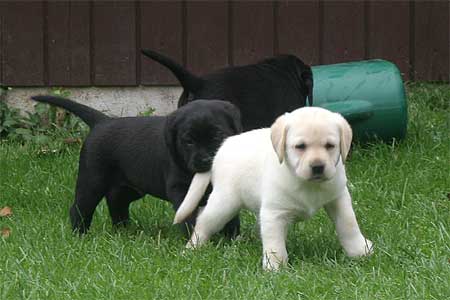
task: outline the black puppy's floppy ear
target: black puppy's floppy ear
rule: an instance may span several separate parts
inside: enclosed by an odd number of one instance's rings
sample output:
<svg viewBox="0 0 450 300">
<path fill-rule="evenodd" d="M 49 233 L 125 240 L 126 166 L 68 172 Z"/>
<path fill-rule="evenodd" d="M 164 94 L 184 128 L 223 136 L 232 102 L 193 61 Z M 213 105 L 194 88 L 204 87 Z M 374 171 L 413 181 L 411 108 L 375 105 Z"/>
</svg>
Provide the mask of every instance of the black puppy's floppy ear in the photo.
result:
<svg viewBox="0 0 450 300">
<path fill-rule="evenodd" d="M 168 115 L 170 116 L 167 116 L 166 121 L 164 132 L 164 136 L 165 142 L 170 154 L 174 160 L 178 163 L 179 163 L 178 159 L 177 146 L 176 140 L 177 136 L 177 131 L 175 119 L 172 115 Z"/>
<path fill-rule="evenodd" d="M 241 120 L 241 115 L 240 111 L 235 105 L 231 104 L 229 105 L 230 109 L 228 111 L 230 112 L 231 120 L 231 124 L 237 135 L 243 131 L 243 128 Z"/>
<path fill-rule="evenodd" d="M 231 103 L 226 102 L 228 103 L 223 103 L 222 105 L 224 112 L 223 116 L 224 115 L 226 120 L 230 125 L 233 130 L 233 134 L 238 134 L 242 132 L 243 131 L 241 117 L 241 112 L 237 106 Z"/>
</svg>

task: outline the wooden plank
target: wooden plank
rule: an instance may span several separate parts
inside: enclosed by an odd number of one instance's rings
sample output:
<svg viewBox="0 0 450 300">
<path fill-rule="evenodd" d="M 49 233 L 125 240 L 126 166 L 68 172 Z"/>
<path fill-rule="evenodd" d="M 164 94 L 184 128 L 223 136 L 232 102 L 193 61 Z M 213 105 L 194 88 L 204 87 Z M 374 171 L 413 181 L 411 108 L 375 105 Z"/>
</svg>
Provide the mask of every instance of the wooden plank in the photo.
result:
<svg viewBox="0 0 450 300">
<path fill-rule="evenodd" d="M 114 2 L 93 1 L 93 38 L 93 68 L 94 72 L 93 77 L 95 85 L 109 86 L 120 85 L 136 85 L 136 13 L 135 2 L 124 2 L 120 1 Z"/>
<path fill-rule="evenodd" d="M 9 86 L 40 86 L 44 84 L 44 34 L 43 29 L 44 19 L 43 2 L 12 1 L 4 2 L 3 39 L 3 83 Z"/>
<path fill-rule="evenodd" d="M 403 75 L 404 79 L 409 79 L 410 61 L 409 50 L 410 42 L 410 14 L 408 2 L 387 2 L 371 1 L 368 6 L 368 39 L 367 50 L 368 58 L 379 58 L 388 60 L 396 64 Z"/>
<path fill-rule="evenodd" d="M 274 45 L 274 24 L 273 1 L 246 2 L 231 2 L 232 8 L 232 52 L 232 64 L 237 65 L 242 65 L 255 62 L 273 55 Z"/>
<path fill-rule="evenodd" d="M 82 86 L 90 85 L 90 4 L 85 1 L 75 2 L 48 2 L 48 59 L 49 85 L 54 86 Z"/>
<path fill-rule="evenodd" d="M 364 47 L 364 24 L 365 20 L 364 15 L 364 2 L 360 1 L 347 1 L 343 2 L 323 2 L 323 29 L 322 42 L 323 64 L 329 64 L 364 59 L 365 50 Z"/>
<path fill-rule="evenodd" d="M 140 28 L 141 48 L 148 48 L 160 52 L 165 55 L 170 57 L 181 64 L 183 60 L 182 35 L 182 6 L 181 1 L 159 2 L 150 2 L 144 1 L 140 3 Z M 179 82 L 167 68 L 145 57 L 138 52 L 141 65 L 141 84 L 148 85 L 170 85 L 179 84 Z"/>
<path fill-rule="evenodd" d="M 304 1 L 298 2 L 285 0 L 278 3 L 276 11 L 277 32 L 278 40 L 278 53 L 289 54 L 293 54 L 297 56 L 306 63 L 311 65 L 319 63 L 319 59 L 320 43 L 319 39 L 320 35 L 319 30 L 319 1 Z"/>
<path fill-rule="evenodd" d="M 415 80 L 446 80 L 450 80 L 449 59 L 450 52 L 449 31 L 449 1 L 431 1 L 421 2 L 414 2 L 415 7 L 414 30 L 414 58 Z"/>
<path fill-rule="evenodd" d="M 208 73 L 219 68 L 223 68 L 229 64 L 228 59 L 228 52 L 229 48 L 228 37 L 228 3 L 225 1 L 213 1 L 209 2 L 187 2 L 187 9 L 186 21 L 187 43 L 186 51 L 187 59 L 187 67 L 196 74 L 201 74 Z"/>
</svg>

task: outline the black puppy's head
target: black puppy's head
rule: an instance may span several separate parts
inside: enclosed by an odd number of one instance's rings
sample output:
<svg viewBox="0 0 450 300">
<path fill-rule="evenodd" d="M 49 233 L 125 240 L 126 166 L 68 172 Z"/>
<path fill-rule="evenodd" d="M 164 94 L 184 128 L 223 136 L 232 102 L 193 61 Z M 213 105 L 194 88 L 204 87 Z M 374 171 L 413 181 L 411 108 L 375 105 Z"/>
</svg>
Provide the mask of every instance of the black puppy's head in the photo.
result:
<svg viewBox="0 0 450 300">
<path fill-rule="evenodd" d="M 239 110 L 236 106 L 228 102 L 217 100 L 195 100 L 181 107 L 168 116 L 165 135 L 166 143 L 171 154 L 176 163 L 182 168 L 187 170 L 192 173 L 203 172 L 210 170 L 213 158 L 218 149 L 221 145 L 225 138 L 242 132 L 242 128 Z"/>
</svg>

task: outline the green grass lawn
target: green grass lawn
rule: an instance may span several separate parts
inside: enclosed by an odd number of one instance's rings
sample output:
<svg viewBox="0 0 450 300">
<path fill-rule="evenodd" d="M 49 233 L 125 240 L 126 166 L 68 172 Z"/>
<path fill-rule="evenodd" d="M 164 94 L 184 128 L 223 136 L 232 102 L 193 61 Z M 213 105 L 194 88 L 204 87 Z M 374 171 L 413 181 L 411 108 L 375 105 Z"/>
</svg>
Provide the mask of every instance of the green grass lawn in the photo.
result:
<svg viewBox="0 0 450 300">
<path fill-rule="evenodd" d="M 363 233 L 375 243 L 375 254 L 367 259 L 353 260 L 346 257 L 336 238 L 332 224 L 322 211 L 309 221 L 291 226 L 288 238 L 289 267 L 278 273 L 268 273 L 261 270 L 261 245 L 254 216 L 249 213 L 242 213 L 242 237 L 236 241 L 230 242 L 217 239 L 198 251 L 185 251 L 183 239 L 177 228 L 171 225 L 174 213 L 168 204 L 148 197 L 133 204 L 131 208 L 133 223 L 130 228 L 118 231 L 112 229 L 106 205 L 102 202 L 96 211 L 90 233 L 81 238 L 71 233 L 67 211 L 73 201 L 79 146 L 63 146 L 57 142 L 51 144 L 49 153 L 41 153 L 39 145 L 20 145 L 1 140 L 0 151 L 0 208 L 7 205 L 13 209 L 13 217 L 0 218 L 0 228 L 9 227 L 12 231 L 8 238 L 0 238 L 0 299 L 300 299 L 450 299 L 450 160 L 449 115 L 450 85 L 415 84 L 408 87 L 409 101 L 409 120 L 407 140 L 398 143 L 354 146 L 347 167 L 354 207 Z"/>
</svg>

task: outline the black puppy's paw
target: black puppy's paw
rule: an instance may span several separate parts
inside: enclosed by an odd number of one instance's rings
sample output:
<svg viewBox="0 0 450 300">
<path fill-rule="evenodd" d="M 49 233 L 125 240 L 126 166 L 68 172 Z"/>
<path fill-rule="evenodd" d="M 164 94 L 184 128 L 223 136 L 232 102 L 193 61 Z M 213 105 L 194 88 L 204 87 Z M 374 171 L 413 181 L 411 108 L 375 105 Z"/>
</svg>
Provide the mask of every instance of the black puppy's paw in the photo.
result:
<svg viewBox="0 0 450 300">
<path fill-rule="evenodd" d="M 79 209 L 77 205 L 74 204 L 71 208 L 70 211 L 70 218 L 73 232 L 82 235 L 86 233 L 89 229 L 91 223 L 92 217 L 87 217 L 83 216 Z"/>
</svg>

